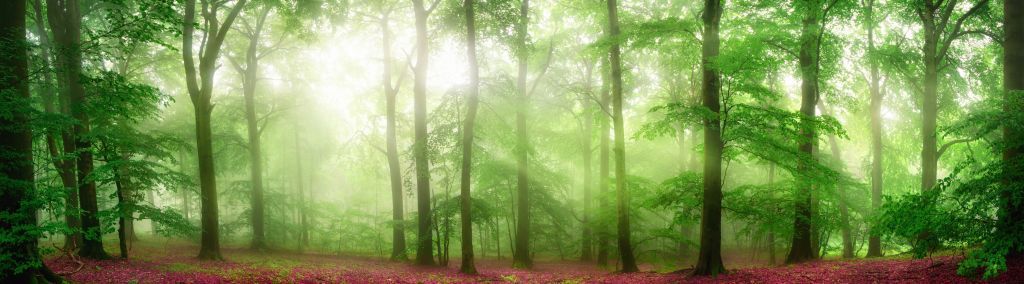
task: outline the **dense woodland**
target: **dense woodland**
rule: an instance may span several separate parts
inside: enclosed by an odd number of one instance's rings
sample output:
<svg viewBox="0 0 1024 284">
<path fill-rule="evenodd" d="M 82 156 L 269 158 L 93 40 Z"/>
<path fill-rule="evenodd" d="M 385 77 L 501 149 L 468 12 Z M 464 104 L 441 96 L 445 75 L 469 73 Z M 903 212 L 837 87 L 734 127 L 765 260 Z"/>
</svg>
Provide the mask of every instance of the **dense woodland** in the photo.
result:
<svg viewBox="0 0 1024 284">
<path fill-rule="evenodd" d="M 904 263 L 935 256 L 953 263 L 941 267 L 963 277 L 991 279 L 1019 268 L 1024 245 L 1024 1 L 952 0 L 171 0 L 3 0 L 0 13 L 0 283 L 130 281 L 88 277 L 117 266 L 159 261 L 164 254 L 185 253 L 203 266 L 293 255 L 380 259 L 412 267 L 450 267 L 465 275 L 488 275 L 491 261 L 528 272 L 545 263 L 571 262 L 607 273 L 649 271 L 695 278 L 730 274 L 740 267 L 770 267 L 869 257 Z M 272 278 L 265 280 L 228 278 L 229 282 L 376 282 L 382 279 Z"/>
</svg>

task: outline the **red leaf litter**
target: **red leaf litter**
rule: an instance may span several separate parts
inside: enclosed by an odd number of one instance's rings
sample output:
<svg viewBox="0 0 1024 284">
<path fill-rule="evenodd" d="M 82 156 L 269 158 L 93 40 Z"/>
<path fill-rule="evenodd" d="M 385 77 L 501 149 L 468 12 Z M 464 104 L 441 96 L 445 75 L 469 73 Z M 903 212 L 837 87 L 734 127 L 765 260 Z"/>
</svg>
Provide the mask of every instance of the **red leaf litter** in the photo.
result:
<svg viewBox="0 0 1024 284">
<path fill-rule="evenodd" d="M 610 272 L 591 263 L 564 261 L 538 262 L 532 270 L 511 269 L 509 260 L 486 259 L 477 261 L 478 275 L 465 275 L 458 272 L 458 259 L 453 259 L 449 267 L 420 267 L 404 262 L 393 262 L 377 258 L 277 252 L 261 253 L 240 249 L 223 249 L 225 261 L 200 261 L 194 257 L 199 248 L 190 245 L 166 244 L 162 247 L 149 244 L 137 246 L 128 259 L 101 260 L 85 260 L 83 269 L 64 277 L 73 283 L 1024 283 L 1024 260 L 1009 260 L 1009 270 L 997 277 L 987 280 L 957 276 L 956 269 L 960 256 L 945 256 L 926 259 L 871 259 L 820 261 L 788 266 L 741 268 L 716 277 L 693 277 L 684 272 L 671 273 L 645 272 L 624 274 Z M 74 271 L 80 265 L 66 258 L 54 255 L 47 258 L 46 264 L 57 273 Z"/>
</svg>

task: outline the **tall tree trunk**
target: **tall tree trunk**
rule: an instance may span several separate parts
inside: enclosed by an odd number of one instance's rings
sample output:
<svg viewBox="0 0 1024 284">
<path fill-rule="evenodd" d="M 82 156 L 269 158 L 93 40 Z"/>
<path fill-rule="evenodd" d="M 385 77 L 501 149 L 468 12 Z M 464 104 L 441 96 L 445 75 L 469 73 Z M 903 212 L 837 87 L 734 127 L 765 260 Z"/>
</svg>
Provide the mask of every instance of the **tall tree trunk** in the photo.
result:
<svg viewBox="0 0 1024 284">
<path fill-rule="evenodd" d="M 0 247 L 0 254 L 6 256 L 0 262 L 0 282 L 5 283 L 61 282 L 61 279 L 48 270 L 41 260 L 37 246 L 37 234 L 31 232 L 36 226 L 36 214 L 37 206 L 31 206 L 35 197 L 33 160 L 32 155 L 31 100 L 29 92 L 28 59 L 28 44 L 26 36 L 26 11 L 25 0 L 0 1 L 0 105 L 8 106 L 6 115 L 0 115 L 0 162 L 3 166 L 0 170 L 0 190 L 4 196 L 0 201 L 0 230 L 10 234 L 14 239 L 6 239 Z"/>
<path fill-rule="evenodd" d="M 612 80 L 612 102 L 614 110 L 614 132 L 615 140 L 614 149 L 616 169 L 616 180 L 618 223 L 618 244 L 622 266 L 622 272 L 637 272 L 638 270 L 632 248 L 628 206 L 629 196 L 627 188 L 627 179 L 625 167 L 625 148 L 623 106 L 622 67 L 619 44 L 616 42 L 611 45 L 609 54 Z M 610 38 L 618 39 L 620 32 L 618 20 L 618 6 L 616 0 L 607 0 Z"/>
<path fill-rule="evenodd" d="M 998 228 L 1001 234 L 1017 237 L 1012 242 L 1019 245 L 1008 253 L 1012 256 L 1020 256 L 1024 251 L 1020 244 L 1024 234 L 1024 199 L 1024 192 L 1020 189 L 1024 179 L 1024 154 L 1024 130 L 1020 129 L 1024 122 L 1020 118 L 1024 108 L 1024 61 L 1024 2 L 1012 0 L 1004 0 L 1004 32 L 1005 36 L 1004 47 L 1004 113 L 1016 116 L 1014 123 L 1003 127 L 1004 141 L 1014 141 L 1003 151 L 1003 160 L 1005 168 L 1004 186 L 1001 203 Z"/>
<path fill-rule="evenodd" d="M 129 212 L 124 207 L 129 205 L 126 194 L 125 182 L 123 179 L 123 173 L 115 173 L 114 177 L 116 194 L 119 209 L 118 220 L 118 237 L 120 258 L 124 259 L 128 258 L 128 235 L 127 231 L 128 229 L 125 215 Z M 121 172 L 121 170 L 117 171 Z"/>
<path fill-rule="evenodd" d="M 404 227 L 404 218 L 403 189 L 398 149 L 397 150 L 396 99 L 401 82 L 392 87 L 391 33 L 389 26 L 389 13 L 383 13 L 381 19 L 382 41 L 382 48 L 384 55 L 383 79 L 386 104 L 386 153 L 389 169 L 392 200 L 392 253 L 390 259 L 399 261 L 408 260 Z"/>
<path fill-rule="evenodd" d="M 836 189 L 837 191 L 838 206 L 840 215 L 840 227 L 842 243 L 842 258 L 854 258 L 854 245 L 852 235 L 852 231 L 849 219 L 850 219 L 845 185 L 838 184 Z M 830 149 L 835 163 L 834 168 L 838 171 L 843 171 L 845 167 L 841 158 L 841 152 L 836 136 L 829 133 L 828 137 L 830 145 Z M 827 107 L 822 106 L 822 110 L 827 110 Z M 831 110 L 826 114 L 832 115 Z"/>
<path fill-rule="evenodd" d="M 191 210 L 189 191 L 188 187 L 183 187 L 178 190 L 181 190 L 183 204 L 183 216 L 187 222 L 191 220 L 190 212 Z M 179 165 L 179 169 L 182 173 L 186 173 L 186 168 L 184 160 L 187 153 L 184 149 L 179 152 L 179 157 L 178 161 Z"/>
<path fill-rule="evenodd" d="M 610 128 L 610 121 L 608 112 L 610 105 L 611 98 L 610 91 L 610 72 L 608 66 L 608 61 L 602 60 L 600 71 L 602 75 L 602 82 L 600 100 L 600 104 L 601 114 L 598 120 L 600 124 L 599 141 L 599 167 L 598 190 L 598 207 L 604 209 L 610 208 L 607 197 L 609 191 L 610 171 L 610 140 L 609 136 Z M 608 266 L 609 244 L 609 235 L 608 228 L 603 220 L 601 220 L 597 230 L 598 240 L 597 263 L 602 266 Z"/>
<path fill-rule="evenodd" d="M 922 141 L 921 164 L 921 191 L 930 190 L 935 185 L 937 178 L 937 139 L 936 135 L 938 94 L 937 96 L 938 80 L 938 60 L 936 60 L 936 47 L 938 39 L 933 36 L 934 32 L 927 32 L 928 28 L 926 28 L 926 38 L 924 46 L 924 84 L 923 103 L 921 111 L 922 115 L 922 120 L 921 137 Z"/>
<path fill-rule="evenodd" d="M 196 126 L 197 157 L 199 169 L 201 200 L 201 246 L 198 258 L 206 260 L 222 260 L 219 243 L 219 230 L 217 193 L 212 141 L 211 119 L 213 106 L 211 100 L 218 57 L 225 37 L 235 19 L 245 5 L 247 0 L 239 0 L 230 11 L 222 24 L 216 19 L 217 15 L 215 10 L 210 13 L 203 12 L 205 32 L 209 34 L 208 39 L 204 40 L 202 48 L 203 52 L 199 57 L 198 75 L 193 52 L 193 36 L 194 32 L 196 0 L 186 0 L 184 12 L 182 54 L 188 92 L 193 104 Z M 207 0 L 200 0 L 207 8 Z"/>
<path fill-rule="evenodd" d="M 520 16 L 516 25 L 517 44 L 520 46 L 516 50 L 518 62 L 518 78 L 517 82 L 518 100 L 516 107 L 516 142 L 515 153 L 517 164 L 517 202 L 518 219 L 515 238 L 516 248 L 513 258 L 513 266 L 520 268 L 532 268 L 532 262 L 530 252 L 530 230 L 531 218 L 530 214 L 529 173 L 528 169 L 529 143 L 527 115 L 529 100 L 527 86 L 527 66 L 528 62 L 527 39 L 529 19 L 529 0 L 522 0 L 520 10 Z"/>
<path fill-rule="evenodd" d="M 53 165 L 58 174 L 65 192 L 65 206 L 64 211 L 65 222 L 72 231 L 65 235 L 64 249 L 70 251 L 76 250 L 82 239 L 80 219 L 78 213 L 78 204 L 77 181 L 75 177 L 75 167 L 74 160 L 67 157 L 68 153 L 75 153 L 64 151 L 69 148 L 74 149 L 73 140 L 67 127 L 59 129 L 46 131 L 46 147 Z M 59 86 L 63 84 L 62 79 L 55 82 L 52 72 L 43 72 L 43 80 L 41 94 L 45 112 L 52 114 L 60 113 L 68 116 L 66 92 L 60 92 L 60 110 L 57 109 L 56 102 L 58 98 L 54 88 L 50 85 L 55 83 Z M 51 42 L 45 26 L 45 17 L 42 11 L 42 0 L 34 0 L 33 5 L 35 27 L 35 33 L 40 39 L 40 55 L 45 66 L 57 69 L 52 59 L 50 50 Z M 57 141 L 59 134 L 63 140 L 63 149 L 59 149 Z"/>
<path fill-rule="evenodd" d="M 308 231 L 307 205 L 304 180 L 304 176 L 302 156 L 302 146 L 297 124 L 294 129 L 295 157 L 297 189 L 298 193 L 298 207 L 300 228 L 299 229 L 299 237 L 298 239 L 300 251 L 303 251 L 308 245 L 309 236 Z"/>
<path fill-rule="evenodd" d="M 582 145 L 581 150 L 583 166 L 583 207 L 581 245 L 580 261 L 589 261 L 593 260 L 593 234 L 591 221 L 593 196 L 592 193 L 593 180 L 592 165 L 593 152 L 592 147 L 594 118 L 593 116 L 594 110 L 590 101 L 584 101 L 582 124 Z M 586 84 L 587 92 L 591 92 L 591 86 L 592 66 L 587 68 L 587 82 Z"/>
<path fill-rule="evenodd" d="M 413 152 L 415 163 L 417 187 L 418 227 L 418 239 L 416 261 L 417 265 L 434 265 L 431 230 L 431 205 L 430 176 L 428 154 L 427 108 L 426 101 L 426 85 L 429 50 L 427 38 L 427 20 L 429 12 L 424 5 L 423 0 L 413 0 L 417 35 L 416 36 L 416 55 L 417 61 L 414 72 L 415 79 L 414 84 L 415 140 Z"/>
<path fill-rule="evenodd" d="M 818 40 L 821 27 L 819 16 L 821 12 L 821 0 L 805 0 L 806 6 L 804 10 L 799 57 L 800 72 L 802 80 L 801 93 L 801 138 L 798 149 L 804 157 L 799 157 L 798 168 L 802 171 L 809 171 L 814 158 L 814 151 L 816 138 L 813 124 L 816 114 L 816 108 L 818 97 Z M 785 263 L 796 263 L 814 259 L 817 253 L 814 243 L 814 234 L 816 230 L 812 230 L 814 203 L 813 191 L 814 187 L 813 182 L 802 180 L 797 183 L 797 193 L 795 202 L 794 231 L 790 250 Z"/>
<path fill-rule="evenodd" d="M 103 250 L 102 239 L 102 232 L 97 214 L 98 208 L 95 183 L 90 176 L 93 170 L 93 158 L 91 141 L 87 137 L 90 130 L 90 119 L 85 107 L 85 90 L 81 80 L 82 73 L 81 38 L 81 17 L 77 0 L 58 1 L 54 0 L 47 0 L 50 23 L 59 49 L 58 57 L 61 64 L 62 74 L 65 81 L 70 113 L 77 123 L 72 127 L 75 149 L 78 154 L 76 163 L 77 171 L 77 181 L 84 239 L 78 255 L 88 258 L 97 259 L 106 259 L 111 257 Z"/>
<path fill-rule="evenodd" d="M 881 109 L 883 97 L 880 88 L 879 64 L 874 60 L 869 59 L 870 77 L 869 87 L 871 97 L 870 101 L 871 129 L 871 203 L 872 212 L 876 212 L 881 205 L 882 199 L 883 177 L 883 155 L 882 150 L 883 146 Z M 868 53 L 871 54 L 876 52 L 874 40 L 874 34 L 876 26 L 874 16 L 874 6 L 875 0 L 867 0 L 867 11 Z M 879 234 L 872 229 L 869 229 L 869 235 L 867 257 L 878 257 L 882 256 L 881 242 Z"/>
<path fill-rule="evenodd" d="M 702 96 L 703 106 L 714 115 L 704 120 L 704 151 L 703 188 L 703 206 L 702 213 L 700 250 L 697 264 L 693 272 L 694 275 L 715 275 L 725 273 L 725 268 L 722 262 L 721 251 L 721 242 L 722 176 L 722 151 L 723 145 L 721 123 L 718 115 L 720 111 L 720 96 L 721 85 L 719 71 L 710 62 L 719 55 L 720 42 L 719 33 L 723 4 L 721 0 L 705 0 L 705 8 L 702 16 L 704 25 L 703 34 L 702 61 L 703 75 Z"/>
<path fill-rule="evenodd" d="M 474 0 L 467 0 L 463 2 L 466 24 L 467 36 L 466 41 L 467 57 L 470 67 L 470 89 L 467 98 L 467 114 L 464 122 L 462 146 L 462 165 L 460 188 L 461 241 L 462 260 L 460 271 L 466 274 L 477 274 L 474 262 L 471 199 L 471 185 L 472 155 L 474 128 L 479 102 L 479 84 L 480 79 L 476 51 L 476 35 L 474 4 Z"/>
<path fill-rule="evenodd" d="M 265 21 L 272 7 L 268 5 L 261 10 L 254 28 L 249 36 L 245 65 L 242 74 L 243 91 L 248 141 L 251 190 L 250 194 L 252 237 L 250 248 L 258 251 L 267 250 L 267 246 L 265 238 L 265 211 L 263 181 L 262 177 L 263 173 L 261 143 L 261 130 L 258 125 L 258 121 L 256 113 L 256 90 L 258 82 L 259 58 L 258 48 Z"/>
</svg>

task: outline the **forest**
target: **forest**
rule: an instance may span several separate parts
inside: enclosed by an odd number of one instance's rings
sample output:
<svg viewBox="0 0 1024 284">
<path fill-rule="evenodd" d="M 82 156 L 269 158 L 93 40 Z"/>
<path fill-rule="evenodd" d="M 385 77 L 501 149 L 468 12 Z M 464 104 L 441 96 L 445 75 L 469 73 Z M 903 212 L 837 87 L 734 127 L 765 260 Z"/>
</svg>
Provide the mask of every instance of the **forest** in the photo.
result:
<svg viewBox="0 0 1024 284">
<path fill-rule="evenodd" d="M 1024 283 L 1024 1 L 953 0 L 1 0 L 0 5 L 0 283 Z"/>
</svg>

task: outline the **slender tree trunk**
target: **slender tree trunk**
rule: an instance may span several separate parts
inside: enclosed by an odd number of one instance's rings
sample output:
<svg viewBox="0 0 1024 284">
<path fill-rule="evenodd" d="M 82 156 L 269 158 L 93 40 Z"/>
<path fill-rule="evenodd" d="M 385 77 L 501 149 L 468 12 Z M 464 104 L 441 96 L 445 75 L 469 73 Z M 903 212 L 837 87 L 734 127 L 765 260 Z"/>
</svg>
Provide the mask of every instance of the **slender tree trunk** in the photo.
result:
<svg viewBox="0 0 1024 284">
<path fill-rule="evenodd" d="M 870 104 L 871 120 L 870 124 L 871 130 L 871 204 L 872 212 L 876 212 L 881 205 L 882 200 L 883 178 L 883 155 L 882 150 L 883 146 L 881 109 L 883 97 L 880 88 L 880 84 L 879 67 L 877 62 L 873 60 L 869 60 L 870 70 L 870 78 L 869 86 L 871 97 Z M 874 34 L 876 26 L 874 16 L 874 6 L 875 0 L 867 0 L 867 11 L 868 53 L 870 54 L 875 52 Z M 878 257 L 882 256 L 881 242 L 880 237 L 874 229 L 869 229 L 869 236 L 867 257 Z"/>
<path fill-rule="evenodd" d="M 256 90 L 258 82 L 259 66 L 259 60 L 258 47 L 265 21 L 271 9 L 267 6 L 261 10 L 254 29 L 250 35 L 246 55 L 245 67 L 242 71 L 245 114 L 249 144 L 249 159 L 251 188 L 252 192 L 250 197 L 251 213 L 252 238 L 250 248 L 258 251 L 267 250 L 267 246 L 265 238 L 265 211 L 263 181 L 262 177 L 263 173 L 261 143 L 261 130 L 258 125 L 258 120 L 256 114 Z"/>
<path fill-rule="evenodd" d="M 610 128 L 610 121 L 608 112 L 611 100 L 610 89 L 610 73 L 607 61 L 602 60 L 601 68 L 602 82 L 600 102 L 601 114 L 598 120 L 600 124 L 599 141 L 599 158 L 598 199 L 599 203 L 598 207 L 604 209 L 610 208 L 607 197 L 609 191 L 610 171 L 610 140 L 609 136 Z M 597 263 L 601 266 L 608 266 L 609 244 L 609 236 L 608 227 L 603 220 L 599 220 L 597 229 L 598 241 L 598 248 Z"/>
<path fill-rule="evenodd" d="M 191 209 L 189 190 L 187 187 L 180 188 L 182 196 L 183 206 L 183 216 L 187 222 L 191 219 L 190 213 Z M 187 154 L 185 150 L 181 150 L 179 153 L 179 157 L 178 161 L 179 165 L 179 168 L 182 173 L 186 173 L 185 159 L 185 155 Z"/>
<path fill-rule="evenodd" d="M 392 86 L 391 32 L 389 26 L 389 14 L 383 13 L 381 23 L 384 58 L 384 72 L 383 77 L 386 106 L 386 155 L 388 160 L 392 200 L 392 249 L 391 260 L 402 261 L 408 260 L 404 228 L 403 193 L 399 155 L 397 147 L 396 100 L 399 86 Z"/>
<path fill-rule="evenodd" d="M 527 114 L 529 102 L 527 86 L 527 66 L 528 62 L 527 39 L 529 18 L 529 0 L 522 0 L 519 19 L 516 25 L 517 41 L 519 47 L 516 51 L 518 60 L 518 72 L 517 89 L 519 93 L 516 108 L 516 147 L 515 152 L 517 164 L 517 202 L 518 219 L 515 238 L 516 248 L 513 258 L 513 266 L 519 268 L 532 268 L 532 263 L 530 251 L 530 227 L 531 223 L 530 206 L 528 159 L 530 149 L 527 120 Z"/>
<path fill-rule="evenodd" d="M 127 231 L 128 229 L 125 214 L 129 211 L 124 208 L 128 204 L 125 192 L 125 183 L 122 179 L 123 175 L 119 173 L 114 175 L 115 183 L 115 187 L 119 210 L 118 226 L 118 234 L 120 258 L 124 259 L 128 258 L 128 235 Z"/>
<path fill-rule="evenodd" d="M 821 9 L 820 0 L 808 0 L 804 10 L 799 61 L 802 80 L 801 93 L 802 93 L 801 106 L 802 121 L 801 138 L 798 149 L 802 153 L 798 166 L 801 171 L 809 170 L 812 162 L 816 139 L 813 122 L 815 116 L 818 97 L 818 82 L 817 63 L 818 37 L 821 27 L 819 20 Z M 814 203 L 813 190 L 814 186 L 810 181 L 798 181 L 798 190 L 795 202 L 794 231 L 791 248 L 785 263 L 796 263 L 814 259 L 817 253 L 814 242 L 813 217 Z"/>
<path fill-rule="evenodd" d="M 472 227 L 471 184 L 472 155 L 474 128 L 479 102 L 479 84 L 480 79 L 476 51 L 476 34 L 474 4 L 474 0 L 465 0 L 463 4 L 466 22 L 467 37 L 466 39 L 467 57 L 470 67 L 470 91 L 467 97 L 467 114 L 464 122 L 462 146 L 462 166 L 460 188 L 461 241 L 462 260 L 460 271 L 466 274 L 477 274 L 474 262 L 473 240 Z"/>
<path fill-rule="evenodd" d="M 217 67 L 217 60 L 225 37 L 235 19 L 245 5 L 247 0 L 239 0 L 230 11 L 222 23 L 218 24 L 217 13 L 203 13 L 204 25 L 209 36 L 203 43 L 203 52 L 199 57 L 198 75 L 193 54 L 193 38 L 195 19 L 196 0 L 186 0 L 184 10 L 182 53 L 187 88 L 193 105 L 196 125 L 197 158 L 199 170 L 201 203 L 201 245 L 198 258 L 205 260 L 222 260 L 219 243 L 219 224 L 216 179 L 213 154 L 211 120 L 213 106 L 211 102 L 212 91 L 214 87 L 214 77 Z M 209 4 L 206 0 L 202 0 L 204 7 Z"/>
<path fill-rule="evenodd" d="M 294 126 L 295 159 L 297 188 L 298 192 L 298 204 L 299 220 L 300 226 L 298 239 L 300 251 L 304 251 L 308 245 L 309 241 L 307 212 L 307 207 L 305 195 L 304 173 L 303 168 L 301 139 L 300 138 L 298 125 Z"/>
<path fill-rule="evenodd" d="M 852 230 L 850 226 L 848 204 L 845 187 L 844 185 L 840 184 L 837 187 L 838 204 L 840 215 L 840 227 L 842 242 L 842 258 L 854 258 L 854 245 L 852 235 Z M 828 138 L 830 143 L 831 152 L 835 160 L 836 164 L 835 166 L 836 170 L 842 170 L 844 167 L 841 157 L 841 153 L 836 136 L 830 134 Z"/>
<path fill-rule="evenodd" d="M 622 272 L 634 272 L 638 271 L 632 248 L 629 218 L 627 179 L 625 167 L 625 148 L 623 108 L 622 66 L 620 55 L 619 43 L 612 43 L 609 54 L 612 80 L 612 100 L 614 111 L 614 130 L 615 140 L 614 149 L 616 169 L 616 180 L 618 223 L 618 244 L 622 266 Z M 618 38 L 620 33 L 618 18 L 618 6 L 616 0 L 607 0 L 610 38 Z"/>
<path fill-rule="evenodd" d="M 70 129 L 62 128 L 55 131 L 47 131 L 46 138 L 47 149 L 53 164 L 59 176 L 65 192 L 65 221 L 72 232 L 65 235 L 64 250 L 74 251 L 82 241 L 81 226 L 79 217 L 77 184 L 74 159 L 66 156 L 75 151 L 67 152 L 66 149 L 75 149 Z M 60 113 L 65 115 L 69 115 L 66 92 L 62 92 L 59 96 L 60 102 L 60 110 L 58 110 L 55 101 L 58 99 L 54 88 L 50 85 L 55 83 L 59 86 L 63 85 L 63 80 L 54 81 L 53 72 L 43 72 L 43 81 L 41 93 L 45 112 L 52 114 Z M 40 54 L 45 65 L 54 69 L 58 69 L 51 56 L 50 49 L 51 42 L 45 26 L 45 18 L 41 9 L 42 5 L 41 0 L 34 0 L 33 11 L 34 11 L 35 33 L 40 39 Z M 63 141 L 63 149 L 59 149 L 60 145 L 57 144 L 58 134 Z"/>
<path fill-rule="evenodd" d="M 427 38 L 427 20 L 429 13 L 424 6 L 423 0 L 413 0 L 417 34 L 416 39 L 416 58 L 414 88 L 415 136 L 414 154 L 416 172 L 417 190 L 418 224 L 418 240 L 416 260 L 417 265 L 434 266 L 431 230 L 431 204 L 430 177 L 427 140 L 428 136 L 427 126 L 426 83 L 429 49 Z"/>
<path fill-rule="evenodd" d="M 934 33 L 925 32 L 927 38 L 925 42 L 924 59 L 925 70 L 924 73 L 924 84 L 923 103 L 921 111 L 922 115 L 922 120 L 921 137 L 922 141 L 921 164 L 922 173 L 921 188 L 922 191 L 928 190 L 935 186 L 937 178 L 937 139 L 936 135 L 938 94 L 937 96 L 938 80 L 938 60 L 936 60 L 936 51 L 937 39 L 932 36 L 927 36 Z"/>
<path fill-rule="evenodd" d="M 711 64 L 711 60 L 719 55 L 720 42 L 719 33 L 721 17 L 723 10 L 723 1 L 717 0 L 705 0 L 705 9 L 702 16 L 704 25 L 702 54 L 703 82 L 703 106 L 715 115 L 704 120 L 704 137 L 703 206 L 702 213 L 700 250 L 697 264 L 693 272 L 694 275 L 715 275 L 725 273 L 725 268 L 722 262 L 721 251 L 721 242 L 722 176 L 722 151 L 723 145 L 721 123 L 718 117 L 720 110 L 720 95 L 721 86 L 719 70 Z"/>
<path fill-rule="evenodd" d="M 59 50 L 58 57 L 60 58 L 63 80 L 65 80 L 70 112 L 76 123 L 72 129 L 74 143 L 77 154 L 77 181 L 81 214 L 82 228 L 84 232 L 84 239 L 78 255 L 88 258 L 97 259 L 106 259 L 111 257 L 103 250 L 100 222 L 97 215 L 98 209 L 95 183 L 90 176 L 93 170 L 93 159 L 91 142 L 87 137 L 90 130 L 90 119 L 85 107 L 85 91 L 81 81 L 82 70 L 81 43 L 81 17 L 79 11 L 79 5 L 77 0 L 58 1 L 54 0 L 47 0 L 48 10 L 51 27 L 54 33 Z"/>
<path fill-rule="evenodd" d="M 0 116 L 0 162 L 3 166 L 0 170 L 0 192 L 4 193 L 4 198 L 0 198 L 0 215 L 4 216 L 0 221 L 0 230 L 10 235 L 0 247 L 0 255 L 4 255 L 4 259 L 0 261 L 0 282 L 7 283 L 61 282 L 62 280 L 47 269 L 38 252 L 36 234 L 28 231 L 35 228 L 37 206 L 30 205 L 35 197 L 33 160 L 32 155 L 31 100 L 29 92 L 28 57 L 28 45 L 26 35 L 26 13 L 25 0 L 0 1 L 0 105 L 8 106 L 7 113 Z"/>
<path fill-rule="evenodd" d="M 583 157 L 583 212 L 582 221 L 581 252 L 580 261 L 592 261 L 594 257 L 593 254 L 593 234 L 591 221 L 593 196 L 592 195 L 593 178 L 592 167 L 592 147 L 594 118 L 593 116 L 594 110 L 589 102 L 584 102 L 582 133 L 582 145 L 581 153 Z M 591 86 L 591 73 L 592 67 L 588 67 L 587 72 L 587 83 L 586 87 L 589 93 Z"/>
<path fill-rule="evenodd" d="M 1005 36 L 1004 47 L 1004 113 L 1015 116 L 1014 124 L 1008 124 L 1003 128 L 1005 141 L 1014 141 L 1004 149 L 1003 154 L 1004 170 L 1004 188 L 1001 197 L 998 228 L 1001 234 L 1017 237 L 1013 241 L 1018 246 L 1009 252 L 1010 257 L 1020 256 L 1024 250 L 1019 244 L 1024 233 L 1024 226 L 1020 220 L 1024 220 L 1024 193 L 1020 187 L 1024 180 L 1024 154 L 1024 130 L 1020 129 L 1024 122 L 1020 118 L 1024 108 L 1024 61 L 1024 2 L 1012 0 L 1004 0 L 1004 32 Z"/>
</svg>

